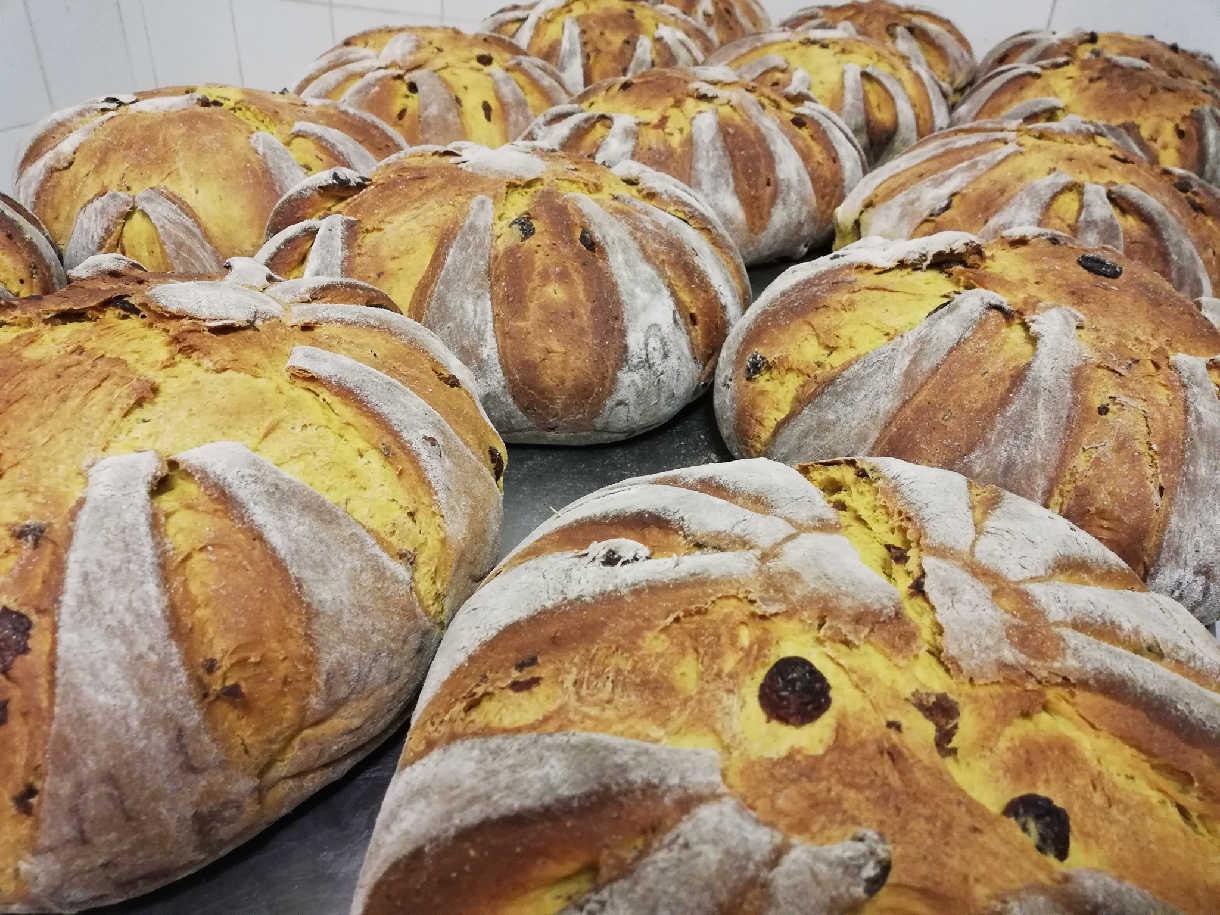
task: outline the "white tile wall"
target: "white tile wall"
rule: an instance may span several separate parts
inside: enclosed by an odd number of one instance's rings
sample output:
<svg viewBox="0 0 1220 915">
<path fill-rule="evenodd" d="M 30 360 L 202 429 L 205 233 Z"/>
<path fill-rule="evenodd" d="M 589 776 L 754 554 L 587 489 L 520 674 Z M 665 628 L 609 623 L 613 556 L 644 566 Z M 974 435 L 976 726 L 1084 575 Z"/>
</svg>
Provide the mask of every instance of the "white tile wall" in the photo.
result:
<svg viewBox="0 0 1220 915">
<path fill-rule="evenodd" d="M 15 160 L 34 122 L 50 111 L 96 95 L 169 84 L 205 81 L 239 82 L 274 90 L 292 83 L 312 58 L 348 34 L 384 23 L 444 22 L 470 29 L 508 0 L 0 0 L 0 189 L 8 189 Z M 980 55 L 999 40 L 1020 29 L 1086 27 L 1148 33 L 1220 56 L 1220 20 L 1214 0 L 917 0 L 949 15 L 963 28 Z M 811 0 L 764 0 L 777 20 Z"/>
</svg>

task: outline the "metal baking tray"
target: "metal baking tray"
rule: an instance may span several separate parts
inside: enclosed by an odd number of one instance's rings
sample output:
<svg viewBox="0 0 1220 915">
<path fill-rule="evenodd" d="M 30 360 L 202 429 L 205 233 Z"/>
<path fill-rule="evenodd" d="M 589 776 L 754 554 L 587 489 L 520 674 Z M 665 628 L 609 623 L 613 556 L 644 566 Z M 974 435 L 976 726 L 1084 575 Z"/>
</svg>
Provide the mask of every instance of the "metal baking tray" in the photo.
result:
<svg viewBox="0 0 1220 915">
<path fill-rule="evenodd" d="M 93 910 L 98 915 L 342 915 L 349 911 L 355 884 L 380 803 L 398 761 L 407 731 L 404 725 L 348 773 L 251 840 L 201 870 L 152 893 L 121 904 Z M 583 495 L 629 477 L 731 459 L 717 431 L 710 391 L 664 426 L 622 443 L 579 447 L 511 445 L 504 486 L 505 496 L 501 548 L 502 556 L 553 513 Z M 782 263 L 749 272 L 755 297 L 788 265 Z"/>
</svg>

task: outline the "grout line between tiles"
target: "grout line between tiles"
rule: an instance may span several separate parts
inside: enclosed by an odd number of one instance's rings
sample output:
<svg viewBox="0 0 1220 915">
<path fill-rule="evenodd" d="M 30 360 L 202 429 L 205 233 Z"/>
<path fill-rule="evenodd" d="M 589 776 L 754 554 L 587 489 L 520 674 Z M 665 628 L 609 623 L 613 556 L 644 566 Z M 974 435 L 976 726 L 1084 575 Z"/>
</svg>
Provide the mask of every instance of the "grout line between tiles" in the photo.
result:
<svg viewBox="0 0 1220 915">
<path fill-rule="evenodd" d="M 32 45 L 34 50 L 46 96 L 48 109 L 56 108 L 52 93 L 39 40 L 34 25 L 32 17 L 30 13 L 28 0 L 22 0 L 22 5 L 25 15 Z"/>
<path fill-rule="evenodd" d="M 114 0 L 115 9 L 126 54 L 130 80 L 127 89 L 132 92 L 137 91 L 137 82 L 134 65 L 134 57 L 130 43 L 120 0 Z"/>
<path fill-rule="evenodd" d="M 228 4 L 230 20 L 231 32 L 233 40 L 238 72 L 238 86 L 245 86 L 244 67 L 243 67 L 241 47 L 236 24 L 236 15 L 234 7 L 235 0 L 229 0 Z"/>
<path fill-rule="evenodd" d="M 1047 19 L 1046 28 L 1049 31 L 1053 29 L 1053 23 L 1058 2 L 1058 0 L 1052 0 L 1048 13 Z"/>
<path fill-rule="evenodd" d="M 144 4 L 144 0 L 139 0 L 139 4 L 141 17 L 141 22 L 148 50 L 150 67 L 152 71 L 154 87 L 159 87 L 161 84 L 157 71 L 156 60 L 148 24 L 148 19 L 147 10 Z"/>
</svg>

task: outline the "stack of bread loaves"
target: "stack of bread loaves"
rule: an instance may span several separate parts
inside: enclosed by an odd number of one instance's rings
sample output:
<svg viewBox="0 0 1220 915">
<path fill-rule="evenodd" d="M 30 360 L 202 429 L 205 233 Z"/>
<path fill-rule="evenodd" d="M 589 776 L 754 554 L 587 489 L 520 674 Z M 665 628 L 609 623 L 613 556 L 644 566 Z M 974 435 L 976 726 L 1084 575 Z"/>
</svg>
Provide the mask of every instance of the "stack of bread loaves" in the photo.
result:
<svg viewBox="0 0 1220 915">
<path fill-rule="evenodd" d="M 767 8 L 768 0 L 525 0 L 495 12 L 474 30 L 399 20 L 345 37 L 296 74 L 295 94 L 204 83 L 94 98 L 38 123 L 0 207 L 0 913 L 75 912 L 144 894 L 218 860 L 352 769 L 401 726 L 407 737 L 362 764 L 363 777 L 282 823 L 278 834 L 136 909 L 464 915 L 1215 915 L 1220 888 L 1220 622 L 1220 69 L 1207 55 L 1121 32 L 1021 32 L 977 60 L 964 32 L 938 11 L 878 0 Z"/>
</svg>

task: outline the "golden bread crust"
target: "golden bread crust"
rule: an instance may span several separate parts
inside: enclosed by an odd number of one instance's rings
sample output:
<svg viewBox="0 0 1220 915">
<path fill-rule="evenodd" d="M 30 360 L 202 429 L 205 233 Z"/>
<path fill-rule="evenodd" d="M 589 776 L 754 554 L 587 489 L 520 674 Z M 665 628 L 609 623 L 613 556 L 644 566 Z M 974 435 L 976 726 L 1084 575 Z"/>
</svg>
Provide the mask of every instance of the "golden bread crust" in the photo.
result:
<svg viewBox="0 0 1220 915">
<path fill-rule="evenodd" d="M 725 65 L 775 91 L 809 93 L 843 118 L 873 164 L 888 160 L 925 136 L 947 126 L 949 109 L 931 71 L 910 61 L 884 43 L 830 28 L 805 30 L 776 30 L 746 37 L 720 48 L 706 59 L 709 65 Z"/>
<path fill-rule="evenodd" d="M 439 638 L 439 629 L 495 558 L 505 448 L 484 416 L 468 372 L 431 334 L 393 311 L 361 304 L 334 304 L 340 286 L 327 281 L 283 282 L 240 259 L 231 278 L 168 276 L 87 264 L 81 279 L 55 294 L 0 304 L 0 437 L 5 442 L 0 502 L 0 727 L 7 761 L 0 774 L 0 907 L 8 911 L 73 910 L 133 896 L 195 869 L 249 837 L 347 769 L 400 719 Z M 347 283 L 347 302 L 377 301 Z"/>
<path fill-rule="evenodd" d="M 767 30 L 771 25 L 770 17 L 760 0 L 669 0 L 668 4 L 701 24 L 713 35 L 718 45 L 727 43 L 743 36 Z"/>
<path fill-rule="evenodd" d="M 58 249 L 38 218 L 18 202 L 7 195 L 0 193 L 0 299 L 38 295 L 52 292 L 61 287 L 66 281 Z"/>
<path fill-rule="evenodd" d="M 604 79 L 635 74 L 650 68 L 698 65 L 717 44 L 711 30 L 673 6 L 641 0 L 539 0 L 534 3 L 508 6 L 488 17 L 480 29 L 509 37 L 530 54 L 553 64 L 573 93 Z"/>
<path fill-rule="evenodd" d="M 792 469 L 762 459 L 690 468 L 619 483 L 577 501 L 529 536 L 456 615 L 425 684 L 399 771 L 387 794 L 357 890 L 357 913 L 399 912 L 425 899 L 432 911 L 545 912 L 617 903 L 623 911 L 774 912 L 981 912 L 1005 899 L 1058 898 L 1070 912 L 1113 911 L 1122 899 L 1163 900 L 1188 912 L 1205 911 L 1214 895 L 1215 819 L 1220 801 L 1220 648 L 1180 605 L 1144 590 L 1132 571 L 1087 535 L 1044 508 L 952 473 L 886 459 L 860 458 Z M 464 905 L 451 905 L 436 889 L 457 884 Z M 1173 856 L 1148 856 L 1151 846 L 1173 848 Z"/>
<path fill-rule="evenodd" d="M 395 128 L 409 145 L 440 144 L 466 139 L 493 147 L 517 139 L 537 114 L 570 98 L 559 73 L 546 62 L 523 54 L 521 48 L 505 37 L 493 34 L 470 34 L 455 28 L 417 26 L 373 29 L 350 37 L 318 58 L 297 85 L 296 92 L 306 98 L 326 98 L 368 112 Z"/>
<path fill-rule="evenodd" d="M 278 204 L 268 229 L 274 234 L 259 256 L 275 272 L 292 277 L 326 263 L 326 272 L 363 279 L 387 290 L 407 313 L 435 331 L 479 377 L 490 416 L 507 440 L 578 443 L 626 438 L 665 421 L 707 386 L 720 343 L 741 310 L 749 287 L 738 252 L 714 215 L 680 183 L 629 160 L 611 169 L 585 159 L 524 142 L 493 149 L 459 143 L 443 148 L 417 148 L 384 163 L 367 181 L 349 173 L 303 184 Z"/>
<path fill-rule="evenodd" d="M 629 158 L 677 178 L 703 197 L 732 236 L 747 264 L 800 256 L 829 237 L 832 212 L 865 171 L 863 155 L 846 126 L 836 115 L 809 99 L 787 98 L 743 79 L 727 68 L 700 67 L 691 69 L 653 69 L 639 75 L 603 81 L 582 92 L 572 103 L 552 110 L 535 122 L 524 138 L 589 157 L 609 167 Z"/>
<path fill-rule="evenodd" d="M 953 124 L 992 119 L 1019 120 L 1027 122 L 1058 120 L 1070 115 L 1119 127 L 1155 161 L 1162 165 L 1192 171 L 1213 184 L 1220 184 L 1220 91 L 1197 82 L 1169 76 L 1137 58 L 1089 55 L 1079 58 L 1062 57 L 1029 64 L 1015 64 L 994 70 L 980 79 L 954 110 Z"/>
<path fill-rule="evenodd" d="M 1220 330 L 1154 272 L 1105 248 L 1087 249 L 1037 230 L 982 243 L 965 233 L 946 233 L 905 242 L 866 239 L 818 261 L 792 269 L 768 290 L 728 338 L 718 369 L 716 392 L 720 427 L 734 453 L 797 461 L 854 452 L 881 454 L 957 470 L 1051 506 L 1116 551 L 1156 588 L 1176 598 L 1209 624 L 1220 611 L 1220 572 L 1207 545 L 1217 532 L 1206 516 L 1217 499 L 1215 438 L 1220 435 L 1220 404 L 1216 391 Z"/>
<path fill-rule="evenodd" d="M 1220 286 L 1220 192 L 1192 174 L 1154 165 L 1120 131 L 1071 118 L 1047 124 L 1022 125 L 992 122 L 962 126 L 931 137 L 861 182 L 836 214 L 838 247 L 872 234 L 895 239 L 930 235 L 942 231 L 966 231 L 988 240 L 1018 225 L 1037 225 L 1074 236 L 1085 245 L 1110 245 L 1158 272 L 1189 298 L 1212 295 Z"/>
<path fill-rule="evenodd" d="M 186 273 L 217 272 L 229 256 L 253 254 L 262 242 L 268 214 L 278 198 L 305 175 L 337 165 L 368 171 L 381 159 L 403 148 L 402 140 L 384 124 L 366 114 L 325 101 L 231 87 L 206 85 L 157 89 L 132 96 L 102 98 L 53 115 L 37 128 L 18 165 L 17 197 L 44 221 L 70 269 L 94 254 L 117 251 L 151 268 Z"/>
<path fill-rule="evenodd" d="M 975 63 L 970 42 L 951 20 L 928 9 L 887 2 L 887 0 L 860 0 L 838 4 L 809 6 L 797 11 L 779 24 L 784 28 L 797 29 L 842 28 L 846 25 L 859 34 L 888 45 L 931 71 L 949 94 L 959 92 L 969 84 L 975 73 Z"/>
</svg>

